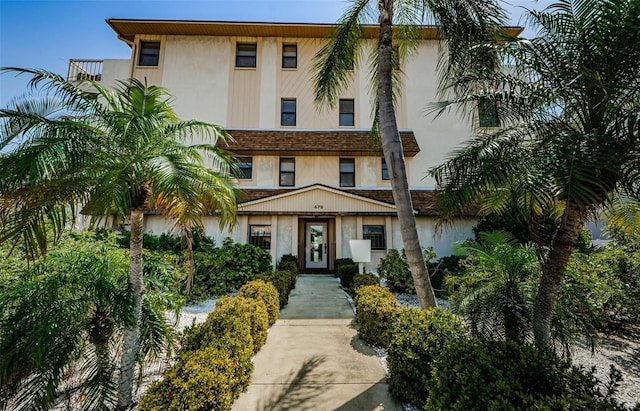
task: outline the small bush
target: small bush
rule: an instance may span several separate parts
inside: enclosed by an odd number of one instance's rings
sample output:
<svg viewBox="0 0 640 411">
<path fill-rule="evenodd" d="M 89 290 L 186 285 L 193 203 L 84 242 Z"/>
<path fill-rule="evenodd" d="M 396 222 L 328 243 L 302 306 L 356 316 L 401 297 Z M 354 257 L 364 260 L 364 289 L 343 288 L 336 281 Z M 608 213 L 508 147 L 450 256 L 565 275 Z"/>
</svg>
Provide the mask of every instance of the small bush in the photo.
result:
<svg viewBox="0 0 640 411">
<path fill-rule="evenodd" d="M 356 274 L 358 274 L 358 265 L 354 264 L 348 265 L 350 264 L 342 264 L 337 269 L 337 273 L 341 283 L 342 287 L 350 289 L 353 287 L 353 279 Z"/>
<path fill-rule="evenodd" d="M 241 287 L 238 293 L 239 297 L 258 299 L 262 300 L 266 306 L 269 317 L 269 325 L 274 324 L 279 315 L 279 295 L 278 291 L 274 285 L 261 280 L 255 280 L 247 283 Z"/>
<path fill-rule="evenodd" d="M 285 261 L 278 264 L 277 271 L 289 271 L 295 274 L 299 273 L 298 272 L 298 266 L 297 262 L 287 261 Z"/>
<path fill-rule="evenodd" d="M 216 410 L 223 411 L 230 410 L 233 402 L 249 384 L 250 376 L 253 369 L 253 364 L 250 359 L 237 360 L 224 351 L 209 347 L 193 352 L 187 357 L 180 360 L 164 374 L 162 380 L 153 383 L 142 397 L 138 409 L 142 411 L 203 411 Z"/>
<path fill-rule="evenodd" d="M 430 395 L 426 405 L 427 410 L 453 409 L 458 410 L 604 410 L 624 410 L 625 408 L 610 398 L 611 392 L 603 394 L 598 390 L 596 380 L 591 372 L 586 372 L 557 357 L 550 351 L 543 350 L 509 341 L 493 341 L 480 339 L 461 341 L 448 347 L 436 360 L 432 366 L 432 377 L 428 383 Z M 619 383 L 619 377 L 612 373 L 613 380 Z"/>
<path fill-rule="evenodd" d="M 443 257 L 436 261 L 427 263 L 431 283 L 437 296 L 443 298 L 448 298 L 449 294 L 449 290 L 445 286 L 445 276 L 455 276 L 459 275 L 464 271 L 464 267 L 461 266 L 460 262 L 466 258 L 465 256 L 452 255 Z"/>
<path fill-rule="evenodd" d="M 350 258 L 340 258 L 335 260 L 334 264 L 335 276 L 338 277 L 338 271 L 340 266 L 347 265 L 355 265 L 354 261 Z"/>
<path fill-rule="evenodd" d="M 376 275 L 369 273 L 365 273 L 361 274 L 356 274 L 353 279 L 353 283 L 351 289 L 353 295 L 355 295 L 356 290 L 361 286 L 372 285 L 380 285 L 380 278 Z"/>
<path fill-rule="evenodd" d="M 369 344 L 386 347 L 391 339 L 391 325 L 394 317 L 401 308 L 394 295 L 386 288 L 376 285 L 360 286 L 356 291 L 355 303 L 356 307 L 356 320 L 358 324 L 358 331 L 361 337 Z"/>
<path fill-rule="evenodd" d="M 250 359 L 254 350 L 254 345 L 251 333 L 251 321 L 249 317 L 245 315 L 236 315 L 228 310 L 216 310 L 210 312 L 204 323 L 189 327 L 184 330 L 181 342 L 181 346 L 178 352 L 178 356 L 182 358 L 190 356 L 193 352 L 210 347 L 223 351 L 227 351 L 232 358 L 239 360 Z"/>
<path fill-rule="evenodd" d="M 256 354 L 259 349 L 263 346 L 267 338 L 267 330 L 269 325 L 267 309 L 264 302 L 258 299 L 252 299 L 240 297 L 232 297 L 226 296 L 219 299 L 216 303 L 215 310 L 224 312 L 228 315 L 235 316 L 245 316 L 249 319 L 251 327 L 251 334 L 253 341 L 253 350 Z"/>
<path fill-rule="evenodd" d="M 420 310 L 416 308 L 404 308 L 397 314 L 392 327 L 392 336 L 388 348 L 388 355 L 389 375 L 388 379 L 390 392 L 403 402 L 419 405 L 423 405 L 428 398 L 427 383 L 431 375 L 431 364 L 448 345 L 466 338 L 467 332 L 463 324 L 458 318 L 448 311 L 436 308 L 425 310 Z"/>
<path fill-rule="evenodd" d="M 397 249 L 391 249 L 387 251 L 387 256 L 381 259 L 378 265 L 377 270 L 380 277 L 386 279 L 386 284 L 391 291 L 403 293 L 415 293 L 415 289 L 410 269 L 405 256 L 404 250 L 402 250 L 402 255 Z"/>
<path fill-rule="evenodd" d="M 278 271 L 274 272 L 262 273 L 255 278 L 270 283 L 274 285 L 278 291 L 279 299 L 279 307 L 283 308 L 288 302 L 289 295 L 295 284 L 296 275 L 289 271 Z"/>
</svg>

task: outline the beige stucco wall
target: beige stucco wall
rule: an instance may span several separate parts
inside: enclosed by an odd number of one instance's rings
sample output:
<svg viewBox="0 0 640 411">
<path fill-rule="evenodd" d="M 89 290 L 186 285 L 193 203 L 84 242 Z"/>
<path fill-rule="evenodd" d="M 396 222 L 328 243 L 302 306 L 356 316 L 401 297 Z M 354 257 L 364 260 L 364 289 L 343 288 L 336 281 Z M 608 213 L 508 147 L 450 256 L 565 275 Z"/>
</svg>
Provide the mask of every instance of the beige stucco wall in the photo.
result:
<svg viewBox="0 0 640 411">
<path fill-rule="evenodd" d="M 105 59 L 103 62 L 103 68 L 102 77 L 100 83 L 103 87 L 112 88 L 116 85 L 116 80 L 128 80 L 131 76 L 131 71 L 130 60 L 124 59 Z"/>
</svg>

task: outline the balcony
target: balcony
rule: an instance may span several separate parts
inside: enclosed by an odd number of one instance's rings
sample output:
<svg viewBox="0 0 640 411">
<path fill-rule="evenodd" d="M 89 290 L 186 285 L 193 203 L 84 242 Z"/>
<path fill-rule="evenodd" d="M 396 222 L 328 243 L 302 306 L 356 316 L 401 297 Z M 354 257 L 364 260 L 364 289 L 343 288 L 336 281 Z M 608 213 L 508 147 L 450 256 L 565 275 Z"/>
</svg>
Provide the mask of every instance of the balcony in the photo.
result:
<svg viewBox="0 0 640 411">
<path fill-rule="evenodd" d="M 103 66 L 104 60 L 90 59 L 70 59 L 68 68 L 67 81 L 75 81 L 90 80 L 100 82 L 102 79 Z"/>
</svg>

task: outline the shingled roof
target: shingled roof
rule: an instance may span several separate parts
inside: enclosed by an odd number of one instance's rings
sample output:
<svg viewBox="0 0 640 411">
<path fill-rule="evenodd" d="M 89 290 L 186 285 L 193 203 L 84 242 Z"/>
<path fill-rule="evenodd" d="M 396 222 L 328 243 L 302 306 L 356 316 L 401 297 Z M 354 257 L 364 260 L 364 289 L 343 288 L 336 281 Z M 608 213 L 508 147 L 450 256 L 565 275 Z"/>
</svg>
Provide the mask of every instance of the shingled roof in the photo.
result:
<svg viewBox="0 0 640 411">
<path fill-rule="evenodd" d="M 434 198 L 435 190 L 411 190 L 411 194 L 414 210 L 416 210 L 418 216 L 438 216 L 442 214 L 436 209 Z M 346 190 L 335 188 L 334 189 L 348 193 L 390 204 L 394 204 L 392 192 L 390 189 L 357 189 Z M 243 189 L 241 196 L 241 203 L 262 199 L 278 195 L 295 192 L 300 189 Z M 477 207 L 471 207 L 464 213 L 458 216 L 477 217 Z"/>
<path fill-rule="evenodd" d="M 328 156 L 382 156 L 383 152 L 380 144 L 371 145 L 370 141 L 369 132 L 365 130 L 276 130 L 254 129 L 227 129 L 235 141 L 227 144 L 221 143 L 220 146 L 240 156 L 260 154 L 265 155 L 305 155 Z M 414 157 L 420 150 L 413 131 L 406 130 L 400 132 L 405 157 Z"/>
</svg>

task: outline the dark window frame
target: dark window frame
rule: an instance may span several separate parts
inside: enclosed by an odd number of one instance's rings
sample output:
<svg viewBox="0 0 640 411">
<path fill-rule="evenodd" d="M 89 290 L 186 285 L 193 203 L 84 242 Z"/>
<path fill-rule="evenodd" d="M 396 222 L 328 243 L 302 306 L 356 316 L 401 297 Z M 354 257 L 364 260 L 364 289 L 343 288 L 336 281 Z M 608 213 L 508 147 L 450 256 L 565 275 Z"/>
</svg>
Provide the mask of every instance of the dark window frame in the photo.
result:
<svg viewBox="0 0 640 411">
<path fill-rule="evenodd" d="M 339 174 L 340 176 L 339 181 L 340 187 L 355 187 L 355 179 L 356 181 L 355 172 L 355 158 L 339 158 Z M 350 165 L 352 166 L 351 170 L 347 170 L 343 171 L 343 165 L 346 166 Z"/>
<path fill-rule="evenodd" d="M 158 67 L 159 65 L 161 41 L 141 41 L 139 45 L 139 53 L 138 58 L 137 65 L 141 67 Z"/>
<path fill-rule="evenodd" d="M 500 121 L 498 113 L 498 108 L 496 103 L 488 99 L 482 99 L 477 102 L 478 118 L 478 123 L 479 127 L 484 128 L 496 128 L 500 127 Z"/>
<path fill-rule="evenodd" d="M 339 126 L 344 127 L 351 127 L 355 126 L 355 99 L 339 99 Z M 350 111 L 346 109 L 348 109 L 347 103 L 350 103 L 351 107 L 350 106 Z"/>
<path fill-rule="evenodd" d="M 295 186 L 295 157 L 281 157 L 279 164 L 279 186 L 286 187 L 291 187 Z M 292 170 L 283 170 L 283 164 L 293 164 Z M 287 176 L 291 176 L 291 182 L 290 184 L 285 181 Z"/>
<path fill-rule="evenodd" d="M 386 250 L 386 233 L 384 225 L 377 224 L 368 224 L 363 226 L 363 239 L 367 240 L 367 239 L 371 240 L 371 250 Z M 376 231 L 380 232 L 371 232 L 374 227 Z"/>
<path fill-rule="evenodd" d="M 249 226 L 249 234 L 248 243 L 260 248 L 264 250 L 270 251 L 271 247 L 271 225 L 265 224 L 253 224 Z M 260 228 L 265 228 L 261 233 L 259 230 Z"/>
<path fill-rule="evenodd" d="M 282 48 L 282 69 L 297 69 L 297 60 L 298 52 L 297 43 L 283 43 Z M 287 48 L 292 48 L 295 50 L 291 51 L 291 50 L 287 51 Z"/>
<path fill-rule="evenodd" d="M 297 103 L 296 99 L 288 98 L 281 98 L 281 126 L 296 126 L 297 120 Z M 285 107 L 286 103 L 293 103 L 293 111 L 285 111 Z"/>
<path fill-rule="evenodd" d="M 249 156 L 245 156 L 241 157 L 237 157 L 235 163 L 238 168 L 240 172 L 239 179 L 245 179 L 249 180 L 252 179 L 253 161 L 253 157 Z"/>
<path fill-rule="evenodd" d="M 237 42 L 236 45 L 235 68 L 257 68 L 257 43 L 253 42 Z M 244 48 L 246 50 L 241 50 Z"/>
<path fill-rule="evenodd" d="M 388 164 L 387 166 L 386 159 L 383 157 L 382 156 L 381 163 L 381 180 L 385 181 L 390 180 L 389 175 Z"/>
</svg>

